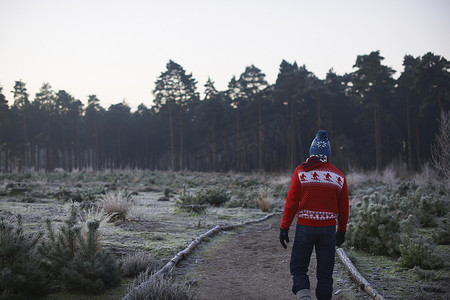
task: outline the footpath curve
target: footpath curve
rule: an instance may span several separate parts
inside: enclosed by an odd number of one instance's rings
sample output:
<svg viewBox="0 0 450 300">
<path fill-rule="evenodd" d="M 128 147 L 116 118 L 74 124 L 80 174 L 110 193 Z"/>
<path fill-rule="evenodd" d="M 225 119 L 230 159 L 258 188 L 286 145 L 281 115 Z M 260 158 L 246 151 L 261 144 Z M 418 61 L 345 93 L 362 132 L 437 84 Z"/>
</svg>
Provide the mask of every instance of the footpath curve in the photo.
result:
<svg viewBox="0 0 450 300">
<path fill-rule="evenodd" d="M 196 297 L 201 300 L 212 299 L 296 299 L 290 290 L 291 286 L 291 278 L 289 272 L 289 263 L 292 241 L 288 245 L 288 250 L 283 249 L 278 243 L 279 225 L 282 217 L 270 218 L 280 214 L 270 214 L 260 219 L 245 222 L 240 224 L 224 226 L 217 226 L 201 235 L 191 242 L 189 246 L 175 255 L 166 265 L 152 276 L 158 276 L 172 271 L 185 278 Z M 335 287 L 333 299 L 373 299 L 384 300 L 359 273 L 348 258 L 343 249 L 339 248 L 337 252 L 337 258 L 343 264 L 337 263 L 335 267 L 334 277 Z M 310 277 L 312 290 L 316 285 L 315 270 L 315 256 L 313 252 L 310 267 Z M 207 244 L 202 243 L 206 238 L 214 236 L 221 231 L 230 231 L 214 239 L 209 239 Z M 134 289 L 145 288 L 146 281 Z M 132 299 L 129 292 L 123 299 Z M 239 228 L 239 230 L 229 230 Z"/>
</svg>

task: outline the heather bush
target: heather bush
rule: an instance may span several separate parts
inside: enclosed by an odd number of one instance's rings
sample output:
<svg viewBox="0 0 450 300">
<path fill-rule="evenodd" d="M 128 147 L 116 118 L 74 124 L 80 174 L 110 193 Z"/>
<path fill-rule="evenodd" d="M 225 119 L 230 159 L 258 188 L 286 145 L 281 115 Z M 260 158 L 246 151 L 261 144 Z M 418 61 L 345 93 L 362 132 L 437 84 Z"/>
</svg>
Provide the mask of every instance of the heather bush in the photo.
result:
<svg viewBox="0 0 450 300">
<path fill-rule="evenodd" d="M 42 269 L 35 251 L 35 247 L 42 235 L 43 234 L 25 234 L 21 216 L 17 216 L 16 224 L 10 219 L 0 219 L 0 299 L 25 299 L 45 294 L 47 291 L 48 277 L 44 270 Z"/>
<path fill-rule="evenodd" d="M 162 261 L 158 259 L 150 253 L 142 252 L 136 252 L 136 253 L 124 257 L 122 260 L 121 268 L 123 276 L 126 277 L 132 278 L 143 272 L 147 271 L 149 273 L 155 272 L 160 269 L 163 265 Z"/>
<path fill-rule="evenodd" d="M 82 228 L 77 219 L 77 209 L 72 205 L 70 215 L 58 232 L 56 233 L 50 220 L 47 220 L 47 238 L 39 245 L 38 249 L 40 254 L 43 258 L 43 262 L 51 275 L 52 280 L 63 285 L 66 289 L 83 291 L 91 293 L 100 293 L 105 289 L 114 287 L 118 285 L 120 281 L 120 269 L 117 261 L 115 257 L 107 251 L 100 248 L 98 237 L 99 221 L 94 219 L 87 221 L 87 230 L 83 235 Z"/>
<path fill-rule="evenodd" d="M 195 299 L 189 293 L 189 292 L 185 285 L 181 285 L 173 281 L 172 277 L 160 276 L 156 277 L 152 277 L 150 272 L 143 272 L 139 277 L 129 288 L 129 294 L 130 299 L 143 300 L 186 300 Z M 142 283 L 145 282 L 145 284 L 138 289 L 135 288 Z"/>
</svg>

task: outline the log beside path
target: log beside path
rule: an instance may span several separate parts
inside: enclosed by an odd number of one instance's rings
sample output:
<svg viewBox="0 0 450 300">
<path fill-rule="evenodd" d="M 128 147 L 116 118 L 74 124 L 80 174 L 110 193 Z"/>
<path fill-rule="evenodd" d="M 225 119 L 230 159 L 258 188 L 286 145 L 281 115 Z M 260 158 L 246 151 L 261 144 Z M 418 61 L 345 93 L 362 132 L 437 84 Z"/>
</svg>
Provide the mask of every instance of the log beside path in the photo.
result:
<svg viewBox="0 0 450 300">
<path fill-rule="evenodd" d="M 246 225 L 260 222 L 264 221 L 273 216 L 280 213 L 271 213 L 259 219 L 247 221 L 243 222 L 239 224 L 229 225 L 218 225 L 201 235 L 191 242 L 189 246 L 183 250 L 179 252 L 165 265 L 161 269 L 151 276 L 149 280 L 145 281 L 138 286 L 133 289 L 137 291 L 144 288 L 149 283 L 152 278 L 158 277 L 172 270 L 181 260 L 189 255 L 206 237 L 210 237 L 215 235 L 222 231 L 230 230 L 241 227 Z M 131 300 L 130 292 L 121 300 Z"/>
<path fill-rule="evenodd" d="M 367 293 L 373 298 L 371 299 L 381 300 L 385 300 L 385 298 L 376 291 L 369 283 L 359 272 L 348 257 L 345 252 L 343 248 L 339 248 L 335 251 L 338 255 L 338 257 L 341 262 L 349 272 L 352 277 L 357 283 L 360 287 L 363 290 Z"/>
</svg>

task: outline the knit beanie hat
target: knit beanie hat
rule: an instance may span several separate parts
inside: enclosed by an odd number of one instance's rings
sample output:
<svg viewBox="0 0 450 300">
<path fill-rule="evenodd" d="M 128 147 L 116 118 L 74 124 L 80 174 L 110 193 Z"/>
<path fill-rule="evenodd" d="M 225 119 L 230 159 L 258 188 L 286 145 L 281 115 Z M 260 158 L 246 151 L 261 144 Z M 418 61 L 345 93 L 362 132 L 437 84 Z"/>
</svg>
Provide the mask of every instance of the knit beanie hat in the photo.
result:
<svg viewBox="0 0 450 300">
<path fill-rule="evenodd" d="M 324 130 L 319 130 L 316 135 L 316 136 L 312 142 L 311 146 L 309 151 L 310 155 L 324 155 L 328 157 L 332 156 L 331 155 L 331 150 L 327 132 Z"/>
</svg>

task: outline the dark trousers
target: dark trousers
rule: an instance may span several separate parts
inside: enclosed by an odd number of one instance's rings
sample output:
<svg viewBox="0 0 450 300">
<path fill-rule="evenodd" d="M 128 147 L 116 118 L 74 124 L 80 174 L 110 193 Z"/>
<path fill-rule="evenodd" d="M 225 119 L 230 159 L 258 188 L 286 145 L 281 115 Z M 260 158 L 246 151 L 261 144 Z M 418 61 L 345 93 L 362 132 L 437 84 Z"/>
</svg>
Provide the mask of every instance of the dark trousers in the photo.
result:
<svg viewBox="0 0 450 300">
<path fill-rule="evenodd" d="M 296 294 L 299 290 L 306 289 L 310 289 L 310 282 L 307 273 L 313 248 L 315 248 L 317 261 L 317 280 L 316 295 L 318 300 L 332 299 L 333 281 L 332 277 L 335 259 L 336 226 L 318 227 L 305 226 L 296 224 L 296 229 L 294 242 L 291 255 L 290 270 L 293 277 L 293 286 L 292 291 Z"/>
</svg>

